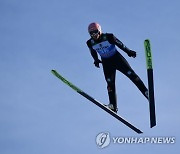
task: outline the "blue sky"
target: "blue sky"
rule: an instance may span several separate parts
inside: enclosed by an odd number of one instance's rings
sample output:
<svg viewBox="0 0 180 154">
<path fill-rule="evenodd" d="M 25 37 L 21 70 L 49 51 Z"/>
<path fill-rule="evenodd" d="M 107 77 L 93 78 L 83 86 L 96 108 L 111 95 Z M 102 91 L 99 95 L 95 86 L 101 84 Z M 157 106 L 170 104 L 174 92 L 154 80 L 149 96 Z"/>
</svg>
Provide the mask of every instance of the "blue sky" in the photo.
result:
<svg viewBox="0 0 180 154">
<path fill-rule="evenodd" d="M 166 0 L 149 1 L 141 0 L 133 1 L 113 0 L 109 1 L 81 0 L 76 1 L 68 0 L 28 0 L 0 0 L 0 68 L 1 72 L 0 81 L 0 153 L 5 154 L 19 154 L 52 153 L 57 154 L 62 153 L 66 154 L 75 153 L 111 153 L 115 152 L 130 153 L 179 153 L 179 131 L 180 127 L 179 118 L 179 82 L 180 74 L 179 67 L 180 45 L 179 31 L 180 24 L 179 20 L 180 14 L 179 8 L 180 2 L 177 0 L 170 1 Z M 108 98 L 106 90 L 106 83 L 103 76 L 102 68 L 98 69 L 94 67 L 92 58 L 86 45 L 86 41 L 89 37 L 87 30 L 88 23 L 95 21 L 100 23 L 104 32 L 111 32 L 123 42 L 128 47 L 136 51 L 138 55 L 136 59 L 130 58 L 125 54 L 119 50 L 131 65 L 147 86 L 145 59 L 143 42 L 147 37 L 151 40 L 153 55 L 154 67 L 155 91 L 157 118 L 157 126 L 151 130 L 149 127 L 149 116 L 148 103 L 133 84 L 124 76 L 118 72 L 116 80 L 118 101 L 119 114 L 127 119 L 139 128 L 143 130 L 144 134 L 138 135 L 90 102 L 79 95 L 62 83 L 51 74 L 51 69 L 55 69 L 76 85 L 97 99 L 108 104 Z M 129 145 L 131 144 L 117 145 L 111 145 L 107 148 L 103 149 L 99 149 L 96 145 L 95 140 L 97 133 L 108 131 L 113 136 L 133 136 L 137 137 L 154 136 L 176 136 L 176 143 L 172 145 L 167 144 L 157 145 L 147 144 Z"/>
</svg>

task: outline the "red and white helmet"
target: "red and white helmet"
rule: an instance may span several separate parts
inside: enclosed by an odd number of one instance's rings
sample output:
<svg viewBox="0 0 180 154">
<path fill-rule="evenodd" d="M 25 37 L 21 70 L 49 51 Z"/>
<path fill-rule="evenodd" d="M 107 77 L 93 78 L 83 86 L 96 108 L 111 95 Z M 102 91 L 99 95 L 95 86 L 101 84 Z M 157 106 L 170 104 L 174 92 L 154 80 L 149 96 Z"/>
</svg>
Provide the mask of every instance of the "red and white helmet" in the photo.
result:
<svg viewBox="0 0 180 154">
<path fill-rule="evenodd" d="M 101 36 L 102 32 L 101 27 L 98 23 L 94 22 L 92 23 L 90 23 L 88 27 L 88 31 L 90 35 L 91 33 L 92 32 L 98 30 L 98 31 Z"/>
</svg>

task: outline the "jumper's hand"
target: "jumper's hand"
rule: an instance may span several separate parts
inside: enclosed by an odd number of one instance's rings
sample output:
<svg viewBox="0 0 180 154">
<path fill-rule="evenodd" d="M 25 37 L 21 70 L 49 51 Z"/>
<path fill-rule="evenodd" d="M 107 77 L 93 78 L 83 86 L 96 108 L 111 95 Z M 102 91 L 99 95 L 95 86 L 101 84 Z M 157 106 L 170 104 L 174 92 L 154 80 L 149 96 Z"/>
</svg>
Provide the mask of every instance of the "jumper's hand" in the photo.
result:
<svg viewBox="0 0 180 154">
<path fill-rule="evenodd" d="M 131 57 L 135 58 L 136 56 L 136 52 L 132 50 L 131 50 L 127 53 L 129 57 Z"/>
<path fill-rule="evenodd" d="M 98 59 L 99 60 L 94 61 L 94 65 L 98 68 L 100 68 L 99 63 L 102 63 L 102 61 Z"/>
</svg>

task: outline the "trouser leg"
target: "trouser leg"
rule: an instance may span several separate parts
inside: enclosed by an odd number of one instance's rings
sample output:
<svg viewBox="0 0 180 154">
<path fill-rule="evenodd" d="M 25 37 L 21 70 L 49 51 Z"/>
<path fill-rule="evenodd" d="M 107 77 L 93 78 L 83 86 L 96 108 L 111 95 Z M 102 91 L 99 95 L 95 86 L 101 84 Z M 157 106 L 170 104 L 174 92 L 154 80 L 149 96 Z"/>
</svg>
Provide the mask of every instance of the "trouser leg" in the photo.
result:
<svg viewBox="0 0 180 154">
<path fill-rule="evenodd" d="M 124 57 L 119 57 L 121 58 L 121 62 L 120 64 L 119 62 L 117 67 L 119 71 L 120 71 L 125 75 L 134 83 L 144 96 L 148 99 L 148 90 L 141 79 L 140 78 L 134 71 Z"/>
<path fill-rule="evenodd" d="M 106 79 L 107 83 L 107 87 L 109 99 L 110 104 L 113 104 L 114 108 L 117 109 L 117 103 L 116 90 L 115 83 L 112 79 L 108 78 Z"/>
<path fill-rule="evenodd" d="M 125 75 L 134 83 L 144 96 L 148 99 L 148 92 L 147 94 L 148 90 L 141 79 L 140 78 L 133 70 L 129 70 Z"/>
<path fill-rule="evenodd" d="M 110 105 L 111 104 L 113 104 L 113 106 L 116 112 L 117 106 L 117 102 L 116 91 L 115 82 L 116 70 L 112 68 L 107 66 L 103 66 L 104 73 L 105 79 L 107 83 L 107 88 L 109 100 Z"/>
</svg>

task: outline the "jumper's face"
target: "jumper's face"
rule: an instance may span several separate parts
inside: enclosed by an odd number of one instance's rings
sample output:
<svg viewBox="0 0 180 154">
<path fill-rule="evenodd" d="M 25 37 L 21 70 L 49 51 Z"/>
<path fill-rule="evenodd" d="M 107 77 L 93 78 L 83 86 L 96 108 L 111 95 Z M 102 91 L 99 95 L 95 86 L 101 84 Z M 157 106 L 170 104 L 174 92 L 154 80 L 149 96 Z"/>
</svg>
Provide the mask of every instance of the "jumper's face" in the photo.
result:
<svg viewBox="0 0 180 154">
<path fill-rule="evenodd" d="M 90 36 L 95 40 L 98 40 L 100 38 L 100 34 L 99 30 L 95 30 L 90 32 Z"/>
</svg>

